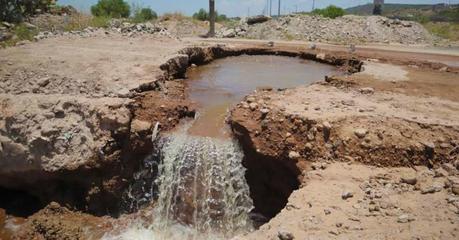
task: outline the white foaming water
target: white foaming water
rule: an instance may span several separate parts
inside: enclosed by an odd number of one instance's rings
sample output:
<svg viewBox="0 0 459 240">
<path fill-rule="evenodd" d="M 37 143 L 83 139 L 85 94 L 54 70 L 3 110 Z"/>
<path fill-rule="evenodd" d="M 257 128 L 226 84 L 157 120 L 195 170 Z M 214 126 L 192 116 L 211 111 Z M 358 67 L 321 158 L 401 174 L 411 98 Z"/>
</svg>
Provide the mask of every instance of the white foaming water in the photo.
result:
<svg viewBox="0 0 459 240">
<path fill-rule="evenodd" d="M 251 230 L 251 223 L 248 215 L 254 206 L 249 195 L 249 188 L 245 179 L 245 169 L 242 165 L 243 152 L 234 140 L 224 140 L 205 137 L 190 136 L 184 130 L 160 139 L 158 157 L 160 161 L 158 167 L 158 175 L 154 185 L 157 189 L 157 197 L 152 215 L 154 220 L 150 223 L 137 219 L 126 229 L 117 232 L 122 234 L 112 235 L 106 235 L 104 239 L 128 240 L 133 239 L 213 239 L 228 239 L 234 236 Z"/>
</svg>

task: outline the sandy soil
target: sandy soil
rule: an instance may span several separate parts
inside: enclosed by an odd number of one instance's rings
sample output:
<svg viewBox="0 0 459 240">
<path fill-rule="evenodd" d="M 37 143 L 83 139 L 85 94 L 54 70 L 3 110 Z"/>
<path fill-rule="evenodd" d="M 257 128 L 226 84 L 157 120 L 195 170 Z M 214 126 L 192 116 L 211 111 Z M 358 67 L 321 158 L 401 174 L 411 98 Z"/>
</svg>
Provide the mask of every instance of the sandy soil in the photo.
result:
<svg viewBox="0 0 459 240">
<path fill-rule="evenodd" d="M 447 191 L 444 186 L 448 178 L 424 167 L 406 168 L 378 168 L 355 164 L 334 163 L 321 165 L 315 170 L 309 171 L 305 178 L 301 189 L 293 192 L 286 207 L 281 213 L 257 231 L 240 239 L 456 239 L 459 234 L 458 222 L 459 224 L 458 211 L 459 197 Z M 402 182 L 402 178 L 411 178 L 417 180 L 416 184 L 412 185 Z M 434 193 L 422 193 L 423 189 L 438 185 Z M 352 193 L 353 197 L 342 199 L 345 193 Z M 294 238 L 289 238 L 289 234 Z"/>
<path fill-rule="evenodd" d="M 291 175 L 303 184 L 290 198 L 286 208 L 261 229 L 246 237 L 250 239 L 291 239 L 289 233 L 297 239 L 309 237 L 313 239 L 357 239 L 432 238 L 457 239 L 458 205 L 457 195 L 459 150 L 459 78 L 456 66 L 459 59 L 455 54 L 420 52 L 398 52 L 392 49 L 358 48 L 355 53 L 349 53 L 346 48 L 321 45 L 315 50 L 310 50 L 307 43 L 275 43 L 275 50 L 306 51 L 311 54 L 327 54 L 332 57 L 345 56 L 365 61 L 363 72 L 355 75 L 330 77 L 319 84 L 286 90 L 257 91 L 232 111 L 231 123 L 235 132 L 242 141 L 262 155 L 277 158 L 279 165 L 285 165 L 300 173 Z M 183 79 L 183 58 L 199 58 L 199 54 L 187 56 L 175 54 L 186 46 L 206 46 L 216 43 L 223 44 L 232 49 L 241 48 L 266 47 L 265 41 L 199 41 L 191 38 L 181 41 L 168 38 L 147 37 L 133 38 L 111 35 L 91 38 L 59 37 L 17 47 L 0 50 L 0 164 L 3 176 L 16 174 L 14 179 L 24 178 L 27 169 L 44 172 L 64 170 L 78 171 L 82 168 L 98 168 L 109 162 L 123 159 L 126 148 L 136 158 L 148 152 L 153 127 L 158 121 L 164 130 L 172 129 L 181 118 L 194 116 L 193 107 L 188 100 L 181 80 L 161 81 L 171 78 Z M 47 233 L 61 229 L 60 236 L 81 236 L 81 219 L 97 223 L 101 219 L 73 213 L 56 205 L 28 219 L 25 232 L 44 238 Z M 110 191 L 113 196 L 118 194 L 116 186 L 127 180 L 111 176 L 90 189 L 92 193 Z M 416 174 L 417 184 L 400 183 L 400 176 Z M 124 162 L 123 168 L 117 165 L 109 170 L 130 172 L 125 167 L 133 162 Z M 52 156 L 32 150 L 51 146 Z M 343 191 L 352 191 L 353 197 L 343 201 Z M 68 132 L 88 139 L 69 138 Z M 35 153 L 32 165 L 25 156 Z M 62 141 L 74 143 L 71 147 L 62 146 Z M 96 197 L 92 200 L 104 203 Z M 89 154 L 87 144 L 93 151 Z M 59 215 L 68 220 L 59 220 Z M 11 163 L 11 159 L 21 160 Z M 50 220 L 45 216 L 55 216 Z M 8 185 L 11 181 L 1 183 Z"/>
</svg>

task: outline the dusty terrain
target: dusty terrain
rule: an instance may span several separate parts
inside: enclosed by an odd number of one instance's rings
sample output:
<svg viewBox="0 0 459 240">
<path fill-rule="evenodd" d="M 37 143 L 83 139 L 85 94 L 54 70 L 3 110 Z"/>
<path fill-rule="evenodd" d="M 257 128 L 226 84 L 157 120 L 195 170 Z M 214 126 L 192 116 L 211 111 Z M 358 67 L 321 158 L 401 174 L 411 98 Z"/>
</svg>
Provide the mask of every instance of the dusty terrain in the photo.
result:
<svg viewBox="0 0 459 240">
<path fill-rule="evenodd" d="M 40 207 L 25 215 L 30 216 L 19 231 L 18 239 L 66 239 L 90 238 L 88 231 L 95 234 L 113 221 L 110 217 L 97 217 L 77 212 L 78 210 L 97 215 L 117 215 L 117 199 L 141 159 L 150 152 L 153 129 L 158 123 L 162 131 L 173 129 L 181 119 L 194 116 L 193 104 L 187 99 L 184 81 L 186 69 L 192 65 L 204 64 L 216 58 L 244 54 L 274 54 L 300 57 L 336 65 L 353 75 L 332 76 L 314 85 L 285 90 L 269 89 L 258 90 L 232 109 L 229 122 L 245 150 L 249 182 L 256 207 L 268 217 L 276 216 L 257 231 L 241 238 L 254 239 L 294 239 L 309 237 L 313 239 L 402 238 L 427 238 L 456 239 L 458 222 L 459 92 L 458 57 L 453 54 L 416 53 L 360 48 L 351 54 L 345 47 L 330 47 L 318 45 L 317 49 L 310 49 L 308 44 L 276 44 L 269 48 L 265 42 L 247 42 L 183 40 L 153 35 L 129 37 L 113 33 L 90 37 L 59 36 L 20 46 L 0 50 L 0 185 L 5 188 L 3 196 L 17 190 L 37 196 Z M 30 215 L 53 201 L 57 201 L 71 210 L 53 204 L 34 215 Z M 18 208 L 6 209 L 8 215 L 14 215 Z M 0 230 L 11 227 L 0 220 Z"/>
<path fill-rule="evenodd" d="M 317 42 L 324 42 L 345 44 L 354 43 L 376 43 L 409 44 L 426 44 L 430 45 L 441 42 L 441 39 L 431 35 L 421 24 L 415 22 L 395 20 L 379 16 L 360 16 L 348 15 L 334 19 L 326 18 L 319 16 L 313 16 L 297 14 L 271 19 L 263 23 L 250 24 L 244 19 L 234 26 L 223 27 L 218 33 L 218 37 L 231 38 L 243 38 L 254 39 L 277 40 L 301 40 Z"/>
</svg>

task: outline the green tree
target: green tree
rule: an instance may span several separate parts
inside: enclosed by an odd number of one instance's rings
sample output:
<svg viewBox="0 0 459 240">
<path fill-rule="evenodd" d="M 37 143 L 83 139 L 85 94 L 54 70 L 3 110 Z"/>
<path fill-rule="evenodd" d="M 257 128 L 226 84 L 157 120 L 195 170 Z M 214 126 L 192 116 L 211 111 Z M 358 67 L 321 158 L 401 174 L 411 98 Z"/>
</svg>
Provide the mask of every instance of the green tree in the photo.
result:
<svg viewBox="0 0 459 240">
<path fill-rule="evenodd" d="M 195 19 L 202 21 L 205 21 L 209 19 L 209 15 L 207 11 L 206 10 L 201 8 L 198 12 L 194 13 L 192 17 Z"/>
<path fill-rule="evenodd" d="M 156 12 L 154 11 L 150 8 L 144 8 L 136 10 L 133 18 L 135 22 L 143 22 L 155 19 L 158 17 Z"/>
<path fill-rule="evenodd" d="M 192 17 L 195 19 L 202 21 L 210 21 L 210 14 L 204 9 L 200 9 L 198 12 L 194 13 Z M 216 21 L 219 22 L 228 20 L 228 17 L 224 14 L 219 14 L 218 11 L 215 11 L 216 17 Z"/>
<path fill-rule="evenodd" d="M 129 17 L 130 13 L 130 7 L 125 1 L 121 0 L 99 0 L 97 4 L 91 7 L 91 11 L 92 15 L 99 17 L 106 17 L 121 18 L 125 18 Z"/>
<path fill-rule="evenodd" d="M 345 10 L 341 8 L 334 5 L 331 5 L 324 9 L 316 9 L 311 13 L 318 15 L 320 15 L 324 17 L 332 18 L 332 19 L 343 16 L 345 14 Z"/>
</svg>

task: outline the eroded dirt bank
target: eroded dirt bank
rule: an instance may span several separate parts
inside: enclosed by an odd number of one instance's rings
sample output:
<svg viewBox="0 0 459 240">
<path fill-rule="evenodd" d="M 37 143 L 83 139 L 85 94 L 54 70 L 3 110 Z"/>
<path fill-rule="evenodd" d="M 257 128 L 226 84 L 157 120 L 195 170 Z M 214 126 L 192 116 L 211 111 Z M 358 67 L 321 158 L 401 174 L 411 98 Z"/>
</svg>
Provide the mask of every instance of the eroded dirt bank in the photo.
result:
<svg viewBox="0 0 459 240">
<path fill-rule="evenodd" d="M 248 169 L 247 176 L 257 211 L 267 218 L 273 217 L 286 206 L 288 197 L 294 189 L 307 187 L 307 171 L 312 167 L 318 169 L 325 168 L 323 163 L 345 161 L 352 165 L 356 162 L 385 167 L 421 165 L 446 170 L 442 179 L 448 180 L 441 190 L 434 188 L 433 193 L 450 194 L 457 189 L 458 131 L 457 69 L 440 64 L 399 58 L 379 60 L 387 72 L 400 70 L 392 64 L 399 64 L 406 79 L 383 79 L 377 65 L 363 62 L 369 57 L 341 52 L 301 49 L 294 47 L 272 47 L 241 44 L 222 46 L 199 45 L 193 42 L 154 42 L 169 47 L 160 49 L 146 39 L 135 39 L 132 45 L 112 36 L 104 40 L 119 48 L 128 47 L 132 59 L 127 61 L 131 67 L 127 68 L 116 54 L 110 56 L 111 48 L 89 49 L 83 46 L 87 43 L 68 40 L 70 45 L 77 44 L 97 60 L 80 56 L 79 60 L 69 56 L 78 56 L 73 47 L 56 54 L 50 52 L 57 40 L 52 39 L 25 46 L 3 50 L 0 59 L 5 64 L 0 73 L 2 85 L 0 128 L 1 143 L 0 156 L 0 185 L 10 190 L 18 190 L 38 198 L 38 206 L 24 215 L 32 213 L 52 201 L 98 215 L 117 215 L 122 191 L 145 155 L 150 154 L 152 133 L 157 123 L 162 132 L 173 129 L 182 118 L 194 117 L 195 111 L 187 97 L 183 80 L 188 67 L 207 63 L 217 58 L 247 54 L 267 54 L 298 57 L 340 66 L 344 70 L 350 73 L 361 72 L 363 63 L 365 72 L 350 76 L 329 77 L 323 83 L 287 90 L 260 89 L 231 111 L 230 123 L 246 152 L 245 165 Z M 54 204 L 29 218 L 23 226 L 23 232 L 47 239 L 63 239 L 66 234 L 84 231 L 80 238 L 90 238 L 83 226 L 64 227 L 75 223 L 56 220 L 54 224 L 47 224 L 47 216 L 73 216 L 95 224 L 111 222 L 111 218 L 98 218 L 64 210 Z M 87 60 L 94 61 L 70 71 L 58 71 L 69 65 L 74 66 Z M 99 85 L 85 93 L 80 90 L 88 83 Z M 268 231 L 262 227 L 261 232 L 275 238 L 278 230 Z M 433 85 L 428 81 L 430 76 L 443 84 Z M 283 213 L 272 220 L 286 222 Z M 40 62 L 29 69 L 31 60 Z M 30 57 L 35 50 L 39 53 L 37 57 Z M 458 207 L 453 198 L 451 208 Z M 382 168 L 377 171 L 390 171 L 391 168 Z M 137 46 L 146 46 L 149 42 L 147 51 Z M 27 81 L 19 86 L 15 81 Z M 87 38 L 88 44 L 96 40 Z M 415 74 L 423 70 L 422 77 Z M 296 216 L 306 217 L 303 212 Z"/>
<path fill-rule="evenodd" d="M 417 66 L 398 65 L 372 60 L 364 62 L 361 73 L 345 76 L 328 77 L 325 81 L 308 86 L 285 90 L 261 89 L 246 98 L 232 110 L 229 121 L 235 134 L 250 154 L 246 155 L 249 176 L 248 180 L 266 186 L 266 181 L 287 182 L 288 178 L 277 178 L 275 174 L 251 174 L 251 166 L 258 166 L 268 159 L 274 159 L 289 172 L 288 176 L 297 175 L 299 188 L 285 203 L 282 212 L 255 233 L 249 235 L 247 239 L 294 239 L 309 236 L 322 239 L 359 238 L 387 238 L 409 239 L 413 236 L 422 238 L 435 236 L 446 239 L 454 239 L 457 235 L 458 193 L 459 141 L 459 106 L 456 97 L 459 93 L 457 73 L 421 69 Z M 263 202 L 284 189 L 279 186 L 266 190 L 253 201 Z M 396 233 L 381 228 L 378 224 L 394 226 Z M 429 231 L 421 226 L 431 225 Z"/>
</svg>

